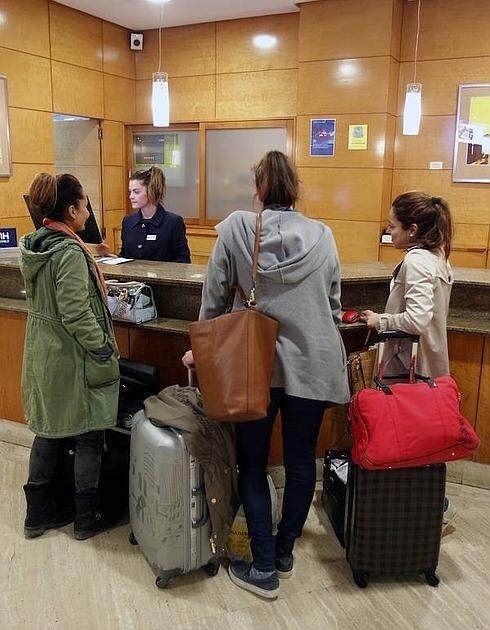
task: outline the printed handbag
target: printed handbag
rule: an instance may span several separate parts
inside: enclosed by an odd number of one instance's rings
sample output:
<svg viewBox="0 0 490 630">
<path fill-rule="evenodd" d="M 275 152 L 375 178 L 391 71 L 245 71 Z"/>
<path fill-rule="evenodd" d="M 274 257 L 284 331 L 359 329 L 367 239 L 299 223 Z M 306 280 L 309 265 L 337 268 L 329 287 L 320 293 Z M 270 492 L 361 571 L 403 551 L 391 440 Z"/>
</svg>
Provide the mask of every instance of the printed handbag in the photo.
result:
<svg viewBox="0 0 490 630">
<path fill-rule="evenodd" d="M 155 302 L 152 288 L 144 283 L 135 281 L 127 282 L 120 282 L 116 280 L 107 280 L 106 283 L 108 290 L 108 304 L 109 310 L 114 319 L 130 322 L 135 324 L 139 324 L 157 318 Z"/>
<path fill-rule="evenodd" d="M 353 461 L 364 469 L 372 470 L 394 468 L 407 468 L 452 461 L 468 457 L 479 445 L 479 439 L 470 423 L 460 412 L 460 394 L 456 383 L 451 376 L 444 376 L 433 379 L 425 379 L 419 382 L 397 383 L 389 386 L 381 380 L 377 380 L 378 389 L 365 389 L 355 394 L 351 400 L 348 413 L 354 440 L 351 455 Z"/>
<path fill-rule="evenodd" d="M 252 286 L 250 298 L 246 300 L 241 287 L 234 287 L 240 296 L 245 308 L 210 319 L 190 323 L 189 331 L 196 372 L 206 414 L 210 420 L 230 422 L 243 422 L 264 418 L 267 414 L 270 398 L 270 387 L 275 356 L 278 321 L 256 310 L 255 287 L 261 225 L 261 212 L 257 216 L 252 271 Z"/>
</svg>

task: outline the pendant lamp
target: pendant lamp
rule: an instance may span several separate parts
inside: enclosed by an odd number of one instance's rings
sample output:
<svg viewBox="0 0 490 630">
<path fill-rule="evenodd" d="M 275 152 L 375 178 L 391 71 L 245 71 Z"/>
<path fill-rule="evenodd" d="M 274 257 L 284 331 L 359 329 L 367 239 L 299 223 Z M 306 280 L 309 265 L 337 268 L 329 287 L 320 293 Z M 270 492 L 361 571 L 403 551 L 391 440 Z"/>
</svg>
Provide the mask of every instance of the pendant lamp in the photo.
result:
<svg viewBox="0 0 490 630">
<path fill-rule="evenodd" d="M 414 78 L 412 83 L 407 84 L 403 117 L 403 135 L 419 135 L 421 115 L 421 101 L 422 85 L 416 81 L 417 59 L 420 28 L 420 10 L 421 0 L 418 0 L 417 17 L 417 25 L 414 54 Z"/>
<path fill-rule="evenodd" d="M 159 56 L 158 71 L 153 73 L 152 78 L 152 110 L 153 126 L 158 127 L 168 127 L 170 114 L 168 80 L 168 74 L 161 71 L 162 45 L 163 13 L 163 3 L 161 4 L 160 23 L 158 32 L 159 50 Z"/>
</svg>

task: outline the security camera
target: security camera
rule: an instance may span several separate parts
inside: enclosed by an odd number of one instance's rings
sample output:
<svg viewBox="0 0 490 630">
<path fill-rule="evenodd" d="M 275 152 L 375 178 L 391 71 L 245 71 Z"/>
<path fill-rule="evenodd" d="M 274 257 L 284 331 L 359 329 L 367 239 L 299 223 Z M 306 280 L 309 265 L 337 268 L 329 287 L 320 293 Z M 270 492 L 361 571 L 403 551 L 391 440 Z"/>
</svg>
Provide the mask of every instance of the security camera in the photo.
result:
<svg viewBox="0 0 490 630">
<path fill-rule="evenodd" d="M 143 34 L 131 33 L 130 38 L 130 49 L 133 50 L 143 50 Z"/>
</svg>

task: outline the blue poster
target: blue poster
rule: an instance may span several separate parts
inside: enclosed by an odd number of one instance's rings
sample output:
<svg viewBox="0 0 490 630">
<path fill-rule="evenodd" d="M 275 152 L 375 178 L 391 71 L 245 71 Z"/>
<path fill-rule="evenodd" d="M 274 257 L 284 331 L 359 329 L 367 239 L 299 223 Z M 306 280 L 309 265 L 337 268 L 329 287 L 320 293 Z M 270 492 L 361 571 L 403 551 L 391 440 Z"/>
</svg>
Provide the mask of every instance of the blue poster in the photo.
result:
<svg viewBox="0 0 490 630">
<path fill-rule="evenodd" d="M 310 140 L 310 156 L 326 156 L 330 157 L 334 156 L 335 142 L 335 137 L 336 119 L 311 119 Z"/>
<path fill-rule="evenodd" d="M 0 228 L 0 248 L 8 248 L 17 246 L 17 241 L 16 228 Z"/>
</svg>

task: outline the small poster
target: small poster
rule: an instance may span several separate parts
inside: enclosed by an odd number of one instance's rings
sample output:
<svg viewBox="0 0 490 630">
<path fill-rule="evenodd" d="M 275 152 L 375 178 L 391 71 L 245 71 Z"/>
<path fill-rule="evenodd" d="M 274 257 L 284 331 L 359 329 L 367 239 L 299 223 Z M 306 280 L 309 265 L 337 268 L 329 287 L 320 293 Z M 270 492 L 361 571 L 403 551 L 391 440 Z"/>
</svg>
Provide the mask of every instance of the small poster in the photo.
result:
<svg viewBox="0 0 490 630">
<path fill-rule="evenodd" d="M 336 120 L 334 119 L 311 119 L 310 138 L 310 156 L 325 156 L 330 157 L 334 156 Z"/>
<path fill-rule="evenodd" d="M 0 227 L 0 248 L 9 248 L 17 246 L 17 235 L 16 228 L 4 228 Z"/>
<path fill-rule="evenodd" d="M 367 144 L 368 124 L 362 124 L 360 125 L 349 125 L 348 136 L 348 150 L 367 150 Z"/>
</svg>

